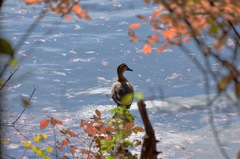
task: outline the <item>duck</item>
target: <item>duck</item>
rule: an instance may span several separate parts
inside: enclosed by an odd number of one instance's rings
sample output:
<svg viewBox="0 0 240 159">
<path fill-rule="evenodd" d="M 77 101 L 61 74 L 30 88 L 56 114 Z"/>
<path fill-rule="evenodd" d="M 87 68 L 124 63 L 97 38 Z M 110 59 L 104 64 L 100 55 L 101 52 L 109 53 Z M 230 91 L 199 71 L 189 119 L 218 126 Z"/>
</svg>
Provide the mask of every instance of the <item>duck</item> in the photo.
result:
<svg viewBox="0 0 240 159">
<path fill-rule="evenodd" d="M 118 107 L 126 106 L 127 109 L 130 109 L 132 103 L 134 98 L 134 90 L 132 86 L 125 76 L 122 74 L 126 71 L 134 71 L 128 67 L 124 62 L 117 67 L 117 72 L 118 78 L 116 82 L 112 84 L 112 90 L 111 92 L 113 101 L 117 104 Z"/>
</svg>

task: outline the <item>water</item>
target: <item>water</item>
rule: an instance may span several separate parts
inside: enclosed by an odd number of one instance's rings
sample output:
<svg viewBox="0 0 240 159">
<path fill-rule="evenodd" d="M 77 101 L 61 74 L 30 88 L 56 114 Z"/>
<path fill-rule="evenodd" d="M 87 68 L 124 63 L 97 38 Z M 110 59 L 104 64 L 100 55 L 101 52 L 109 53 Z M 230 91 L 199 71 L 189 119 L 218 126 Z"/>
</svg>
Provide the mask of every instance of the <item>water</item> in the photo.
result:
<svg viewBox="0 0 240 159">
<path fill-rule="evenodd" d="M 141 21 L 134 16 L 139 14 L 150 15 L 154 7 L 145 5 L 142 1 L 136 2 L 132 0 L 121 2 L 99 1 L 83 2 L 83 6 L 88 10 L 93 20 L 89 22 L 72 17 L 70 22 L 65 21 L 53 14 L 46 15 L 38 25 L 36 30 L 32 33 L 17 52 L 17 56 L 20 60 L 20 68 L 14 77 L 7 92 L 5 110 L 9 109 L 14 117 L 6 117 L 6 120 L 13 121 L 22 109 L 20 99 L 29 97 L 34 87 L 38 88 L 32 99 L 32 107 L 26 111 L 18 124 L 23 132 L 27 131 L 30 136 L 38 131 L 38 125 L 41 120 L 46 118 L 46 114 L 51 115 L 66 122 L 71 126 L 78 124 L 80 119 L 89 117 L 96 108 L 103 111 L 105 117 L 109 117 L 108 110 L 115 106 L 105 95 L 110 93 L 112 84 L 116 79 L 116 69 L 119 64 L 124 62 L 135 71 L 124 73 L 134 87 L 135 91 L 142 91 L 148 100 L 154 95 L 163 95 L 170 102 L 162 102 L 155 98 L 155 103 L 147 102 L 151 119 L 157 136 L 161 141 L 158 148 L 162 151 L 164 158 L 215 158 L 222 158 L 214 141 L 208 122 L 206 110 L 201 107 L 204 103 L 204 81 L 196 65 L 176 47 L 171 47 L 163 53 L 153 53 L 149 55 L 145 55 L 141 52 L 143 41 L 136 44 L 130 43 L 127 33 L 129 24 Z M 40 11 L 39 7 L 26 6 L 18 1 L 6 1 L 1 13 L 1 31 L 8 40 L 15 46 L 38 15 Z M 235 118 L 232 123 L 222 137 L 226 143 L 229 154 L 233 159 L 239 147 L 239 137 L 240 127 Z M 146 37 L 151 33 L 143 30 L 149 26 L 145 24 L 135 32 L 142 38 Z M 130 110 L 137 118 L 138 123 L 141 124 L 141 120 L 135 102 Z M 16 150 L 22 155 L 22 149 L 19 142 L 12 142 L 12 150 Z M 194 48 L 194 44 L 189 43 L 187 47 Z M 196 49 L 194 57 L 200 58 Z M 219 63 L 213 63 L 212 67 L 218 67 Z M 52 29 L 46 36 L 47 29 Z M 14 138 L 10 134 L 7 138 Z M 212 87 L 215 82 L 211 82 Z"/>
</svg>

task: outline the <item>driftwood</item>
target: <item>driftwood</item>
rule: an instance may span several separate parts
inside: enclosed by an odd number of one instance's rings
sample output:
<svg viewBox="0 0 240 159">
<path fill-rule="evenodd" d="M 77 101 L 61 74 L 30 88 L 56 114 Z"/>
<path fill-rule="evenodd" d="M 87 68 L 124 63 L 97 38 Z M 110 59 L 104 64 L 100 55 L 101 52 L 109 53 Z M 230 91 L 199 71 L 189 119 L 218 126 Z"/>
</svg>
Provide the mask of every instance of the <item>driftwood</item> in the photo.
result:
<svg viewBox="0 0 240 159">
<path fill-rule="evenodd" d="M 144 136 L 143 141 L 143 145 L 142 147 L 140 159 L 157 159 L 158 154 L 160 153 L 162 153 L 157 151 L 156 145 L 158 141 L 156 139 L 153 127 L 152 126 L 148 116 L 145 103 L 144 104 L 143 100 L 140 100 L 138 103 L 138 108 L 140 112 L 144 125 L 146 133 Z"/>
</svg>

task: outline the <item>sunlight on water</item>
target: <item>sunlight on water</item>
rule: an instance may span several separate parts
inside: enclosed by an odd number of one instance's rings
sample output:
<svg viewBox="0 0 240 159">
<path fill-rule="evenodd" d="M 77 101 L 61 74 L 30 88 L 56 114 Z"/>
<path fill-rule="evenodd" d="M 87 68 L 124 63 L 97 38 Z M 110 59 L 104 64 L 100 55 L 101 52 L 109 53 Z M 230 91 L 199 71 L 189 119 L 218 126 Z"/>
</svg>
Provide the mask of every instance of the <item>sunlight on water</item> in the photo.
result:
<svg viewBox="0 0 240 159">
<path fill-rule="evenodd" d="M 19 121 L 18 128 L 27 136 L 32 136 L 39 132 L 39 122 L 48 116 L 52 116 L 64 122 L 63 128 L 72 128 L 78 131 L 80 119 L 87 119 L 91 117 L 96 109 L 101 110 L 104 120 L 113 116 L 108 111 L 116 106 L 111 98 L 111 85 L 117 78 L 117 66 L 121 63 L 127 63 L 134 72 L 124 74 L 134 87 L 135 92 L 143 92 L 145 98 L 149 116 L 159 140 L 158 149 L 162 151 L 165 159 L 180 158 L 194 158 L 198 159 L 221 158 L 213 138 L 212 131 L 209 125 L 209 115 L 205 106 L 206 102 L 204 94 L 206 84 L 197 66 L 188 59 L 179 49 L 174 47 L 167 49 L 161 54 L 156 54 L 156 48 L 153 48 L 154 53 L 144 56 L 142 52 L 143 43 L 134 44 L 129 42 L 128 33 L 128 25 L 138 21 L 135 15 L 142 14 L 149 16 L 153 8 L 142 1 L 137 2 L 133 0 L 121 1 L 116 0 L 99 2 L 98 0 L 83 1 L 94 21 L 88 22 L 74 18 L 70 22 L 63 21 L 58 27 L 56 24 L 60 18 L 53 15 L 46 16 L 16 54 L 21 59 L 20 68 L 16 75 L 14 80 L 10 82 L 7 88 L 8 93 L 5 98 L 4 109 L 10 111 L 10 113 L 1 112 L 9 121 L 13 121 L 23 109 L 21 102 L 21 98 L 29 98 L 33 87 L 37 88 L 32 100 L 31 108 L 27 109 Z M 26 7 L 20 1 L 6 1 L 3 10 L 3 15 L 1 19 L 1 31 L 11 42 L 15 46 L 38 15 L 39 8 Z M 218 125 L 222 128 L 232 119 L 227 131 L 223 131 L 224 141 L 233 155 L 240 143 L 239 139 L 240 129 L 239 116 L 235 112 L 234 103 L 227 103 L 227 99 L 222 99 L 224 104 L 233 105 L 229 111 L 220 101 L 215 102 L 216 120 Z M 7 149 L 16 149 L 21 155 L 25 153 L 15 137 L 19 134 L 11 129 L 7 129 L 7 136 L 13 143 L 8 144 Z M 135 99 L 130 110 L 135 117 L 135 122 L 142 127 L 142 122 Z M 143 38 L 148 36 L 148 32 L 143 31 L 148 26 L 145 24 L 136 32 Z M 213 63 L 214 70 L 218 72 L 219 63 Z M 49 28 L 53 29 L 48 35 L 44 35 Z M 209 86 L 215 91 L 213 80 Z M 201 56 L 193 53 L 192 59 Z M 144 134 L 137 134 L 137 138 L 141 139 Z M 229 112 L 228 116 L 223 116 L 223 111 Z M 52 135 L 52 130 L 48 129 L 45 131 Z M 188 47 L 194 47 L 193 43 L 189 43 Z M 140 148 L 132 151 L 139 153 Z M 234 143 L 228 142 L 234 139 Z M 230 40 L 227 44 L 232 45 Z M 24 140 L 20 137 L 20 141 Z"/>
</svg>

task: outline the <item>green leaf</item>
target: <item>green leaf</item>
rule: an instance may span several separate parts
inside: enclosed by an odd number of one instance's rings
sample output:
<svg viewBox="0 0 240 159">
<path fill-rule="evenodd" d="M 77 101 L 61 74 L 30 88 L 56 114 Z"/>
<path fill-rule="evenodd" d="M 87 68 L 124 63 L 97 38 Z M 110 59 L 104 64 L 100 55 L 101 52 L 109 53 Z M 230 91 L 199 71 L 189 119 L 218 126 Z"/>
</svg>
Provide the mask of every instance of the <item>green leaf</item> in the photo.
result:
<svg viewBox="0 0 240 159">
<path fill-rule="evenodd" d="M 135 97 L 139 100 L 143 100 L 144 96 L 143 98 L 143 93 L 141 92 L 137 92 L 136 94 L 135 92 Z"/>
<path fill-rule="evenodd" d="M 128 105 L 132 102 L 133 98 L 134 98 L 133 93 L 129 93 L 125 95 L 124 95 L 121 100 L 121 101 L 123 105 L 123 106 L 127 106 Z"/>
<path fill-rule="evenodd" d="M 114 159 L 114 156 L 106 156 L 106 159 Z"/>
<path fill-rule="evenodd" d="M 126 140 L 124 140 L 123 145 L 123 146 L 128 147 L 129 146 L 134 147 L 134 146 L 133 142 Z"/>
<path fill-rule="evenodd" d="M 15 58 L 12 58 L 10 62 L 10 64 L 12 67 L 16 67 L 19 63 Z"/>
<path fill-rule="evenodd" d="M 1 39 L 0 37 L 0 54 L 4 54 L 9 55 L 12 59 L 14 56 L 14 52 L 12 47 L 10 43 L 4 39 Z"/>
<path fill-rule="evenodd" d="M 219 31 L 219 27 L 213 23 L 211 25 L 210 24 L 209 33 L 213 34 L 217 34 Z"/>
</svg>

